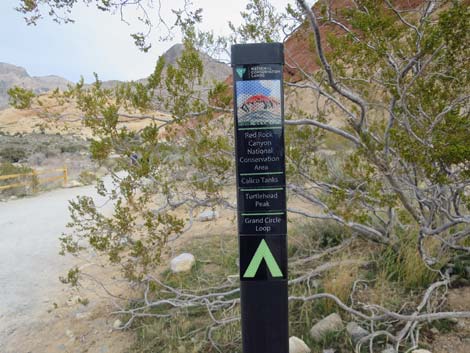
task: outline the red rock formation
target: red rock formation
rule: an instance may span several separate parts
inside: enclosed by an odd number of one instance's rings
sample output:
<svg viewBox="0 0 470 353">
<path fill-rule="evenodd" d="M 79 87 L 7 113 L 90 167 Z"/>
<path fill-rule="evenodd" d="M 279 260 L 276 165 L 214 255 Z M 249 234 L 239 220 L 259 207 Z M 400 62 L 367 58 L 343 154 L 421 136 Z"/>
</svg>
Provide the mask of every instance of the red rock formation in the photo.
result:
<svg viewBox="0 0 470 353">
<path fill-rule="evenodd" d="M 320 68 L 320 64 L 315 53 L 315 45 L 312 31 L 310 25 L 306 23 L 293 33 L 285 42 L 285 58 L 284 79 L 291 82 L 296 82 L 304 78 L 302 72 L 295 67 L 301 67 L 305 72 L 310 73 L 314 72 Z M 335 34 L 340 35 L 344 34 L 344 30 L 335 25 L 322 23 L 320 26 L 320 30 L 322 38 L 322 43 L 326 52 L 330 49 L 326 40 L 327 34 Z M 331 10 L 339 19 L 341 16 L 339 10 L 346 9 L 355 6 L 351 0 L 333 0 L 331 3 Z M 403 10 L 415 8 L 424 2 L 424 0 L 397 0 L 392 2 L 396 7 Z M 321 5 L 319 1 L 314 8 L 318 15 Z M 232 86 L 232 77 L 230 75 L 225 82 Z"/>
</svg>

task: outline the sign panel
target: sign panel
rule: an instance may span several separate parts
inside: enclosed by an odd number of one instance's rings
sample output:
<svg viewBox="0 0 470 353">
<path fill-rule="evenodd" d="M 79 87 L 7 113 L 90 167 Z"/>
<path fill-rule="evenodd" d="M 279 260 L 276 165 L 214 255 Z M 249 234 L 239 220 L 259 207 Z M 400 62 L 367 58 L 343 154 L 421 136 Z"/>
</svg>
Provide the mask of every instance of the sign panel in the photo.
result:
<svg viewBox="0 0 470 353">
<path fill-rule="evenodd" d="M 239 231 L 240 235 L 281 235 L 287 233 L 286 224 L 286 214 L 284 209 L 279 211 L 269 212 L 242 212 L 238 214 Z"/>
<path fill-rule="evenodd" d="M 278 43 L 250 44 L 232 46 L 232 60 L 234 84 L 234 102 L 238 203 L 238 224 L 239 238 L 243 353 L 288 353 L 287 245 L 286 189 L 284 137 L 284 110 L 282 77 L 284 57 L 282 44 Z"/>
</svg>

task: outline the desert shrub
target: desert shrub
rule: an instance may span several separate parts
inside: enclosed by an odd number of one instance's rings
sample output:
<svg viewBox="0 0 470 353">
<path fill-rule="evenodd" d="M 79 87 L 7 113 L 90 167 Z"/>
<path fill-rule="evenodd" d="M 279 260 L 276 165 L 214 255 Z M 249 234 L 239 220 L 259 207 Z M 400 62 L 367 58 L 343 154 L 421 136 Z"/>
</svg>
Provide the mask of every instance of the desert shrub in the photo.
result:
<svg viewBox="0 0 470 353">
<path fill-rule="evenodd" d="M 23 109 L 30 108 L 34 97 L 35 97 L 35 95 L 33 91 L 28 89 L 25 89 L 21 87 L 16 86 L 12 88 L 11 87 L 8 91 L 9 99 L 9 104 L 15 108 L 19 109 Z"/>
<path fill-rule="evenodd" d="M 175 274 L 168 270 L 162 271 L 157 277 L 167 285 L 182 291 L 192 293 L 200 293 L 208 288 L 221 288 L 217 291 L 223 292 L 230 287 L 229 275 L 237 286 L 238 278 L 234 277 L 239 271 L 237 264 L 238 251 L 237 238 L 229 234 L 192 239 L 184 248 L 196 257 L 196 263 L 189 272 Z M 203 352 L 214 353 L 218 352 L 207 339 L 206 330 L 213 322 L 206 308 L 188 308 L 180 311 L 175 310 L 171 316 L 166 318 L 141 318 L 136 324 L 136 340 L 129 352 Z M 316 353 L 327 347 L 343 352 L 352 351 L 348 336 L 344 330 L 326 336 L 322 342 L 314 342 L 309 335 L 309 330 L 314 323 L 338 309 L 329 299 L 305 302 L 293 301 L 289 303 L 290 334 L 302 338 Z M 235 321 L 213 331 L 212 337 L 222 352 L 241 353 L 240 321 Z M 346 302 L 352 280 L 358 271 L 357 267 L 342 268 L 325 274 L 325 278 L 335 273 L 338 285 L 345 294 L 344 298 Z M 296 284 L 289 287 L 289 296 L 307 296 L 326 291 L 322 286 Z M 305 230 L 322 226 L 312 222 L 316 225 L 306 224 L 292 226 L 290 239 L 294 243 L 302 238 Z M 239 305 L 226 309 L 225 314 L 213 313 L 220 319 L 241 315 Z M 315 237 L 314 241 L 304 247 L 306 251 L 311 252 L 317 249 L 317 232 L 309 232 L 306 236 Z M 171 294 L 165 289 L 154 292 L 155 298 L 162 299 Z M 166 311 L 161 308 L 159 310 L 151 309 L 153 314 L 162 314 Z M 294 278 L 296 269 L 292 269 L 290 278 Z M 233 298 L 239 297 L 237 292 Z M 328 229 L 334 228 L 329 225 Z"/>
<path fill-rule="evenodd" d="M 397 282 L 405 288 L 410 290 L 418 288 L 425 288 L 438 278 L 439 273 L 430 269 L 421 259 L 418 251 L 416 234 L 412 232 L 401 236 L 401 240 L 398 244 L 398 249 L 394 250 L 390 248 L 386 248 L 377 254 L 378 278 L 384 281 L 388 281 Z"/>
<path fill-rule="evenodd" d="M 87 171 L 82 171 L 79 176 L 79 182 L 84 185 L 90 185 L 94 183 L 96 181 L 97 177 L 93 172 Z"/>
<path fill-rule="evenodd" d="M 289 247 L 290 254 L 297 252 L 301 253 L 308 249 L 324 249 L 338 245 L 346 238 L 350 237 L 351 233 L 351 230 L 333 221 L 312 221 L 308 222 L 301 222 L 303 223 L 293 225 L 289 234 L 292 235 Z"/>
<path fill-rule="evenodd" d="M 40 153 L 44 154 L 46 158 L 56 157 L 60 152 L 61 151 L 55 147 L 51 142 L 41 142 L 41 143 L 35 146 L 34 148 L 34 152 Z"/>
<path fill-rule="evenodd" d="M 3 161 L 13 163 L 17 163 L 25 159 L 27 155 L 25 150 L 23 148 L 10 146 L 8 147 L 2 148 L 0 151 L 0 156 Z"/>
<path fill-rule="evenodd" d="M 9 185 L 19 183 L 27 183 L 27 186 L 22 186 L 4 190 L 0 190 L 0 195 L 5 196 L 24 196 L 28 194 L 30 190 L 36 187 L 38 182 L 36 177 L 32 176 L 23 176 L 5 180 L 0 180 L 0 186 Z M 32 173 L 32 169 L 28 167 L 19 165 L 15 165 L 7 162 L 8 163 L 0 163 L 0 176 L 20 174 L 27 174 Z"/>
<path fill-rule="evenodd" d="M 79 144 L 70 144 L 68 145 L 64 145 L 60 146 L 60 152 L 63 153 L 76 153 L 87 150 L 87 147 Z"/>
<path fill-rule="evenodd" d="M 180 312 L 176 312 L 171 317 L 158 319 L 146 318 L 139 321 L 136 340 L 130 352 L 199 352 L 216 353 L 215 348 L 205 339 L 206 331 L 200 329 L 210 325 L 212 320 L 206 309 L 196 308 L 189 308 Z M 197 260 L 191 271 L 184 273 L 173 273 L 169 270 L 165 270 L 158 276 L 172 287 L 196 292 L 218 286 L 229 276 L 238 274 L 237 259 L 238 251 L 237 238 L 229 234 L 193 239 L 188 250 L 194 255 Z M 220 345 L 221 351 L 237 353 L 241 352 L 240 345 L 240 323 L 238 321 L 214 331 L 214 338 Z M 163 290 L 154 292 L 155 298 L 161 298 L 168 294 Z M 239 307 L 236 306 L 227 311 L 232 315 L 239 315 Z M 155 309 L 153 313 L 159 313 Z"/>
</svg>

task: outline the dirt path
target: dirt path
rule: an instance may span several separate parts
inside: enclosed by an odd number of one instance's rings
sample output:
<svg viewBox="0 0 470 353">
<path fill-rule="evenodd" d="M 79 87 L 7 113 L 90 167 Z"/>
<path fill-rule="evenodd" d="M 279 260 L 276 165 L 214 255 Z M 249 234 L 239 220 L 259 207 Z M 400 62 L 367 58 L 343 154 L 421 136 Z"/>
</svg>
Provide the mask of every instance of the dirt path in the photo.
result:
<svg viewBox="0 0 470 353">
<path fill-rule="evenodd" d="M 45 326 L 50 325 L 49 333 L 53 332 L 54 325 L 58 325 L 57 329 L 64 335 L 64 339 L 70 340 L 73 333 L 60 322 L 70 311 L 70 307 L 75 306 L 73 316 L 79 318 L 80 303 L 70 303 L 71 289 L 59 282 L 59 278 L 77 261 L 73 258 L 59 256 L 59 243 L 58 238 L 66 229 L 66 224 L 69 219 L 68 200 L 80 195 L 92 196 L 98 206 L 104 204 L 105 200 L 96 193 L 93 186 L 56 190 L 33 197 L 0 203 L 0 352 L 46 352 L 45 348 L 39 348 L 32 338 L 35 349 L 28 348 L 26 342 L 31 330 L 37 331 Z M 60 345 L 47 351 L 64 351 Z M 96 306 L 89 306 L 88 311 L 97 310 Z M 110 179 L 105 179 L 106 184 L 110 184 Z M 108 203 L 103 209 L 111 207 Z M 69 307 L 68 311 L 60 307 Z M 53 310 L 53 314 L 48 316 Z"/>
</svg>

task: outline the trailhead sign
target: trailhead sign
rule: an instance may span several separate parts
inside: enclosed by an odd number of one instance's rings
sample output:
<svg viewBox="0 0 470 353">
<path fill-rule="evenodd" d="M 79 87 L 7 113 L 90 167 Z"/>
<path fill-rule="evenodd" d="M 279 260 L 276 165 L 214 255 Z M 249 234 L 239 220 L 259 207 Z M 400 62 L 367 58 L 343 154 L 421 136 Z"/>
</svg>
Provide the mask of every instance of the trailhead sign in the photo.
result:
<svg viewBox="0 0 470 353">
<path fill-rule="evenodd" d="M 287 232 L 284 130 L 284 104 L 282 75 L 284 62 L 283 45 L 279 43 L 233 45 L 231 55 L 234 84 L 234 108 L 236 148 L 238 223 L 240 262 L 242 332 L 243 353 L 288 353 L 288 294 L 287 271 Z"/>
</svg>

